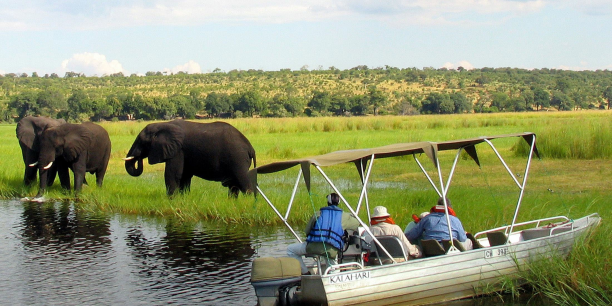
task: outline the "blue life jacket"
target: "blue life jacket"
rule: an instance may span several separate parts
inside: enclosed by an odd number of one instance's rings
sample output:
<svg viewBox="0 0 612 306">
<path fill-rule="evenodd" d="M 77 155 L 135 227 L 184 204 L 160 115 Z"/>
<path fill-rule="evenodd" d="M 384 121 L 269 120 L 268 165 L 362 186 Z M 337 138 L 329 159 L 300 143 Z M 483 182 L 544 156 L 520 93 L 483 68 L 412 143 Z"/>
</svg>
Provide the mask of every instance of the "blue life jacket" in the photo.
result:
<svg viewBox="0 0 612 306">
<path fill-rule="evenodd" d="M 344 233 L 342 226 L 342 217 L 343 211 L 335 205 L 320 208 L 320 214 L 307 237 L 307 242 L 322 242 L 327 243 L 340 250 L 343 248 L 343 242 L 342 237 Z"/>
</svg>

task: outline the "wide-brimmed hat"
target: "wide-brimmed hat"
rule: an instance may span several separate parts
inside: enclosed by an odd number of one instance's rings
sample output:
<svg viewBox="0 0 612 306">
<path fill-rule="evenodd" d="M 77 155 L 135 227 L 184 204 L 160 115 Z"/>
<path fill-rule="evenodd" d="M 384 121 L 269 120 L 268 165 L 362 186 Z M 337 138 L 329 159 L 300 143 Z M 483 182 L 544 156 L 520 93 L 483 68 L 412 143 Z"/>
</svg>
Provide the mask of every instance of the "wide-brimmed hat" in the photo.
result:
<svg viewBox="0 0 612 306">
<path fill-rule="evenodd" d="M 377 206 L 374 208 L 374 212 L 371 218 L 378 218 L 385 217 L 389 217 L 390 215 L 388 212 L 386 207 L 382 206 Z"/>
</svg>

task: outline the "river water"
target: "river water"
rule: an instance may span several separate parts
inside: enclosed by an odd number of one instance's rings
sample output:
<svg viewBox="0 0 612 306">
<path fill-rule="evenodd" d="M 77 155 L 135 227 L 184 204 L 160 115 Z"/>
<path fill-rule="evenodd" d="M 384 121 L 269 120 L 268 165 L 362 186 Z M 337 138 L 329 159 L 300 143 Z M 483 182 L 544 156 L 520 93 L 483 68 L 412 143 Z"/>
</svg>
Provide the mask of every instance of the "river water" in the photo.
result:
<svg viewBox="0 0 612 306">
<path fill-rule="evenodd" d="M 252 230 L 248 227 L 211 223 L 186 225 L 180 222 L 114 215 L 104 215 L 81 212 L 68 203 L 28 203 L 17 201 L 0 201 L 0 305 L 256 305 L 255 293 L 250 284 L 250 269 L 252 260 L 257 257 L 283 255 L 291 238 L 283 228 Z"/>
<path fill-rule="evenodd" d="M 255 293 L 250 284 L 251 261 L 257 257 L 285 255 L 287 244 L 294 242 L 293 236 L 283 227 L 256 227 L 211 223 L 188 224 L 170 219 L 159 219 L 90 213 L 77 210 L 71 203 L 32 203 L 16 201 L 0 201 L 0 305 L 250 305 L 256 305 Z M 458 301 L 456 305 L 528 305 L 523 302 L 500 302 L 499 298 Z M 531 305 L 545 305 L 541 303 L 527 303 Z"/>
</svg>

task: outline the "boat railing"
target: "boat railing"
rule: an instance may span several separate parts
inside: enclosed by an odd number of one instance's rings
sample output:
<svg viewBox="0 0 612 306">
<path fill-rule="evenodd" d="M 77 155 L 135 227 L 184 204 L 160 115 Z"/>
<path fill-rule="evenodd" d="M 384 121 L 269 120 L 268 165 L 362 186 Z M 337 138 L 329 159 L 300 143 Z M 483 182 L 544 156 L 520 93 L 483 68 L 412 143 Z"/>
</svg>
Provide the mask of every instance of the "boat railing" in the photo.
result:
<svg viewBox="0 0 612 306">
<path fill-rule="evenodd" d="M 556 217 L 551 217 L 534 220 L 518 223 L 514 224 L 514 227 L 518 227 L 530 225 L 534 225 L 534 228 L 540 227 L 542 223 L 554 220 L 562 220 L 562 222 L 567 222 L 571 220 L 565 216 L 554 216 Z M 473 237 L 477 239 L 480 236 L 485 235 L 491 232 L 504 231 L 506 235 L 510 235 L 509 231 L 512 226 L 510 225 L 503 226 L 476 233 Z"/>
<path fill-rule="evenodd" d="M 330 274 L 330 272 L 336 271 L 349 270 L 353 270 L 364 269 L 363 265 L 357 262 L 346 262 L 348 263 L 343 263 L 332 265 L 326 268 L 323 274 L 321 275 L 325 275 Z"/>
</svg>

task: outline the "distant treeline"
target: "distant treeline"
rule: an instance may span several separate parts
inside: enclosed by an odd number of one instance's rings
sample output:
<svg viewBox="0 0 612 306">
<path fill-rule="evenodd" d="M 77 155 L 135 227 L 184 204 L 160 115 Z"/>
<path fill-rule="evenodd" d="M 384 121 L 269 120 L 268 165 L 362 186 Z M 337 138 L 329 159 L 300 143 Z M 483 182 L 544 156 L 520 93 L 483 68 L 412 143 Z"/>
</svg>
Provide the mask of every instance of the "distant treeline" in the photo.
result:
<svg viewBox="0 0 612 306">
<path fill-rule="evenodd" d="M 28 115 L 38 115 L 64 118 L 70 121 L 156 119 L 215 117 L 242 117 L 351 116 L 389 114 L 400 115 L 535 111 L 545 109 L 565 111 L 580 109 L 609 109 L 612 99 L 612 70 L 574 71 L 547 69 L 486 68 L 467 70 L 460 67 L 456 70 L 427 68 L 398 68 L 389 66 L 374 68 L 359 66 L 346 70 L 333 68 L 309 70 L 306 66 L 299 70 L 282 69 L 278 71 L 244 70 L 221 71 L 217 69 L 211 73 L 201 74 L 147 72 L 145 76 L 116 74 L 99 77 L 87 77 L 81 73 L 67 72 L 62 78 L 56 74 L 40 76 L 35 72 L 30 75 L 9 73 L 0 76 L 0 121 L 10 122 Z"/>
</svg>

